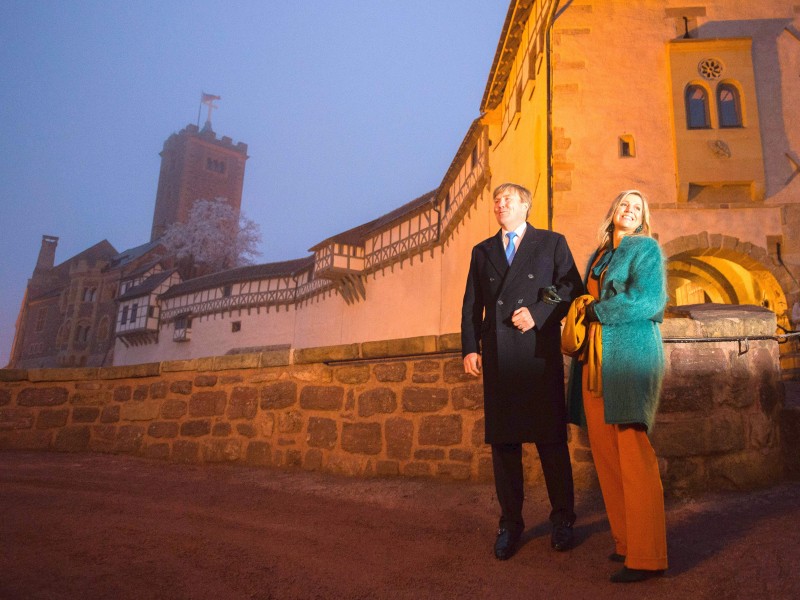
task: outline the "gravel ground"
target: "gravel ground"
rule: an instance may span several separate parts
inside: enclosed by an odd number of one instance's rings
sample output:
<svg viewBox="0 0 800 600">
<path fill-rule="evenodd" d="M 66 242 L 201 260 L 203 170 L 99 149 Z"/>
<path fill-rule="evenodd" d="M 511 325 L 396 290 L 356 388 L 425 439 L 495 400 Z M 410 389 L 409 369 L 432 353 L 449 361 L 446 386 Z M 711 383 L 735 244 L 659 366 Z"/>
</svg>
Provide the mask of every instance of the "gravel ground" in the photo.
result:
<svg viewBox="0 0 800 600">
<path fill-rule="evenodd" d="M 766 490 L 708 495 L 691 500 L 669 500 L 667 510 L 670 568 L 663 577 L 638 584 L 609 584 L 607 576 L 620 566 L 606 560 L 613 546 L 598 491 L 578 494 L 577 547 L 561 554 L 550 550 L 547 500 L 543 489 L 529 489 L 525 512 L 528 526 L 522 546 L 512 559 L 501 563 L 492 557 L 497 510 L 491 485 L 400 479 L 352 479 L 322 474 L 227 466 L 177 465 L 121 456 L 0 452 L 0 599 L 54 599 L 234 598 L 283 599 L 405 599 L 494 598 L 669 599 L 800 598 L 800 482 L 790 481 Z"/>
</svg>

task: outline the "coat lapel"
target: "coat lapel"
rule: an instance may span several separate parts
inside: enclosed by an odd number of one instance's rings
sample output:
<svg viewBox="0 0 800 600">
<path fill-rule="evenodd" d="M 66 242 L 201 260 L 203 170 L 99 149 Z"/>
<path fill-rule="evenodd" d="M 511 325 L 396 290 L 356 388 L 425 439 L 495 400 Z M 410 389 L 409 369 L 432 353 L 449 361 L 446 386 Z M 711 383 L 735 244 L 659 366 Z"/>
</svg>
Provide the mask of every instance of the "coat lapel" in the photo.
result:
<svg viewBox="0 0 800 600">
<path fill-rule="evenodd" d="M 502 229 L 490 240 L 488 256 L 490 261 L 495 269 L 501 277 L 504 277 L 509 269 L 502 240 Z"/>
<path fill-rule="evenodd" d="M 536 229 L 528 224 L 526 230 L 507 273 L 502 287 L 505 288 L 521 273 L 526 270 L 526 264 L 528 264 L 530 256 L 533 254 L 537 241 Z M 503 253 L 503 259 L 505 263 L 505 256 Z M 502 241 L 501 243 L 501 252 L 502 250 Z"/>
</svg>

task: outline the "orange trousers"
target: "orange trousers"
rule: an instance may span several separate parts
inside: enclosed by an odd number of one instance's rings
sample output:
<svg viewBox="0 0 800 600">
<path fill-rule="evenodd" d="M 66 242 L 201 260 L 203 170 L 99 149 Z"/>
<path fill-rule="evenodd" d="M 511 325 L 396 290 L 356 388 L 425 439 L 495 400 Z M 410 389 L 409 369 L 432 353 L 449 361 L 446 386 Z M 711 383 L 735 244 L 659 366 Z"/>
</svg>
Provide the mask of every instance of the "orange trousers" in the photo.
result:
<svg viewBox="0 0 800 600">
<path fill-rule="evenodd" d="M 625 566 L 632 569 L 658 570 L 667 569 L 667 547 L 663 489 L 656 456 L 646 433 L 631 426 L 610 425 L 605 423 L 603 398 L 588 390 L 587 369 L 583 369 L 583 399 L 591 449 L 617 553 L 626 556 Z"/>
</svg>

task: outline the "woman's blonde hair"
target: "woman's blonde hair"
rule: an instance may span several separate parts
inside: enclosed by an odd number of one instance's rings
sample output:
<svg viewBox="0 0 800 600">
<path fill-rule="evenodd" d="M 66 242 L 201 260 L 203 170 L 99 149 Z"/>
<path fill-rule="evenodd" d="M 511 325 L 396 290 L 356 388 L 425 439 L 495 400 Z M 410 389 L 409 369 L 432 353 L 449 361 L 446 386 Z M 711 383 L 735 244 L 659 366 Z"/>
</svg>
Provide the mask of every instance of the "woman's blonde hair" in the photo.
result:
<svg viewBox="0 0 800 600">
<path fill-rule="evenodd" d="M 644 236 L 651 237 L 650 212 L 648 202 L 645 196 L 638 190 L 633 189 L 621 192 L 613 201 L 609 209 L 605 218 L 598 229 L 598 236 L 599 246 L 601 249 L 611 245 L 613 242 L 613 217 L 620 203 L 629 195 L 635 195 L 641 198 L 642 202 L 642 216 L 641 231 L 637 231 L 629 235 Z"/>
</svg>

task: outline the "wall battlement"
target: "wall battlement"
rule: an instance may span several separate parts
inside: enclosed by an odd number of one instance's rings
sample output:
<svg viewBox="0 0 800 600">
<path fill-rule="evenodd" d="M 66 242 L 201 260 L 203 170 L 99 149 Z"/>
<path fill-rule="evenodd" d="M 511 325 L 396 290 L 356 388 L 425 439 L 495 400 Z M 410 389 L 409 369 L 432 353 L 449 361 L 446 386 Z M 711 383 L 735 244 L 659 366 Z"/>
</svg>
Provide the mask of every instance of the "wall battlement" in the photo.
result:
<svg viewBox="0 0 800 600">
<path fill-rule="evenodd" d="M 274 351 L 107 368 L 0 370 L 0 449 L 121 453 L 182 463 L 238 462 L 245 465 L 327 471 L 355 476 L 439 477 L 458 480 L 487 481 L 492 477 L 490 448 L 483 443 L 482 382 L 463 373 L 457 334 L 319 348 Z M 743 488 L 772 484 L 783 476 L 779 421 L 783 398 L 777 343 L 773 340 L 752 340 L 743 354 L 737 342 L 665 343 L 668 368 L 659 416 L 653 438 L 667 489 L 673 493 L 691 493 L 696 490 Z M 667 319 L 663 327 L 665 337 L 695 337 L 700 330 L 710 337 L 774 334 L 774 314 L 728 309 L 719 314 Z M 596 484 L 586 432 L 570 425 L 570 445 L 578 488 Z M 526 449 L 525 463 L 530 483 L 542 480 L 532 446 Z"/>
</svg>

